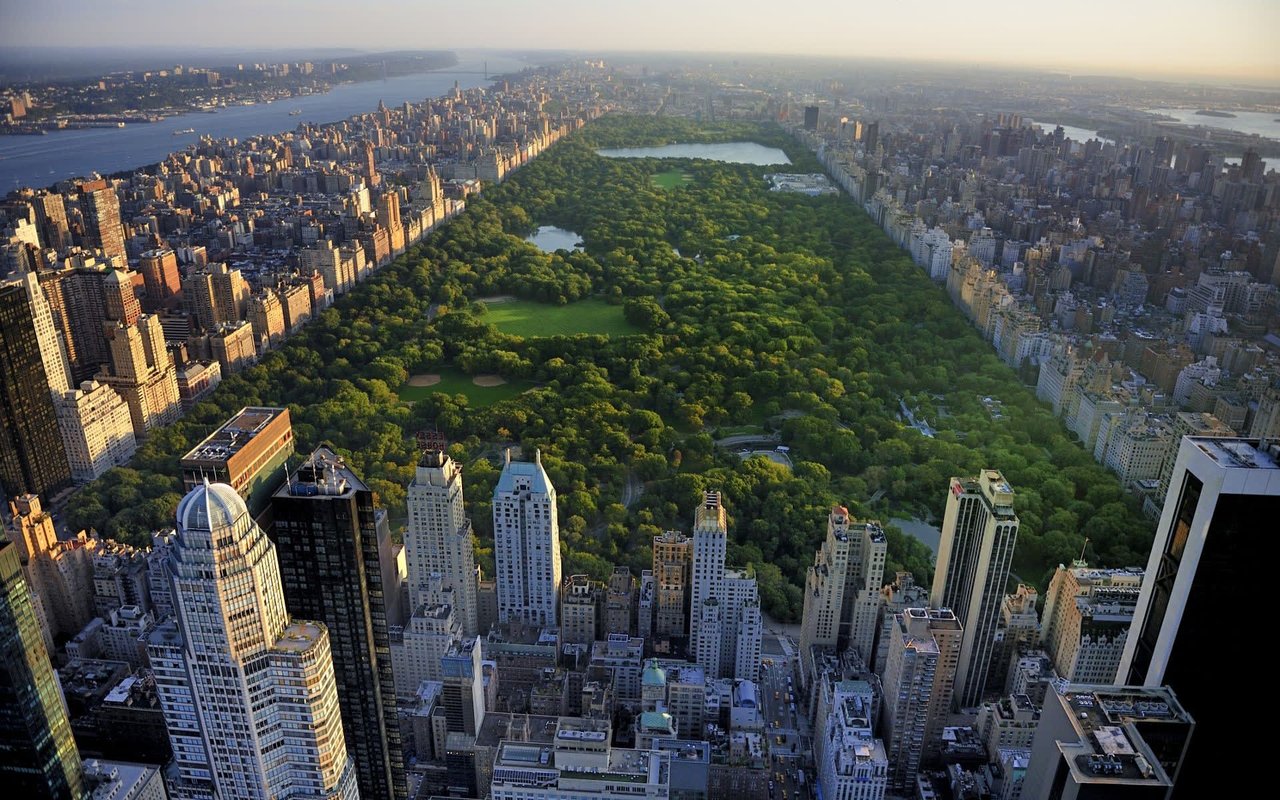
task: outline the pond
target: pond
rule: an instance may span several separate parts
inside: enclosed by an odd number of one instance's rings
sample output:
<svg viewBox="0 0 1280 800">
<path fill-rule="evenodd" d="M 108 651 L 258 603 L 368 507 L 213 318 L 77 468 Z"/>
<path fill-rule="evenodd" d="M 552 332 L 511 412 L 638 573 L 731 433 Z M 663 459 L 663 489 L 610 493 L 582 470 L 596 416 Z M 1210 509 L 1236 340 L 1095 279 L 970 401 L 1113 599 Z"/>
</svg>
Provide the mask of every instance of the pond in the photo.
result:
<svg viewBox="0 0 1280 800">
<path fill-rule="evenodd" d="M 601 149 L 596 151 L 598 155 L 608 158 L 695 158 L 730 163 L 741 163 L 761 166 L 792 163 L 783 150 L 775 147 L 770 147 L 754 142 L 727 142 L 725 143 L 701 144 L 681 143 L 656 146 Z"/>
<path fill-rule="evenodd" d="M 936 558 L 940 540 L 940 529 L 923 520 L 916 518 L 890 518 L 889 523 L 896 526 L 908 535 L 926 544 Z"/>
<path fill-rule="evenodd" d="M 582 250 L 580 234 L 554 226 L 540 226 L 534 233 L 524 239 L 534 244 L 545 252 L 551 253 L 561 249 L 566 250 Z"/>
</svg>

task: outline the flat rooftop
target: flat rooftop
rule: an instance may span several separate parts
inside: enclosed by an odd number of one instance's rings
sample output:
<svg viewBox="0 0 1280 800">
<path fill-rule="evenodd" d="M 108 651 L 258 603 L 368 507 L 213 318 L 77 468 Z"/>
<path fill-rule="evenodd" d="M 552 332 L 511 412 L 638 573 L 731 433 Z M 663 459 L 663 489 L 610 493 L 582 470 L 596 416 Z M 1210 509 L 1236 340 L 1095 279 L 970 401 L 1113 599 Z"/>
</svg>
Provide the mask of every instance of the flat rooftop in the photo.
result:
<svg viewBox="0 0 1280 800">
<path fill-rule="evenodd" d="M 279 418 L 283 417 L 288 425 L 288 408 L 254 407 L 245 407 L 184 456 L 181 461 L 185 466 L 187 462 L 224 462 L 241 450 Z"/>
<path fill-rule="evenodd" d="M 307 621 L 295 621 L 285 628 L 273 649 L 291 652 L 304 652 L 315 645 L 323 633 L 323 629 L 319 623 Z"/>
<path fill-rule="evenodd" d="M 1190 443 L 1225 469 L 1280 470 L 1280 466 L 1277 462 L 1277 452 L 1274 443 L 1270 448 L 1262 449 L 1259 440 L 1240 439 L 1213 437 L 1189 437 Z"/>
</svg>

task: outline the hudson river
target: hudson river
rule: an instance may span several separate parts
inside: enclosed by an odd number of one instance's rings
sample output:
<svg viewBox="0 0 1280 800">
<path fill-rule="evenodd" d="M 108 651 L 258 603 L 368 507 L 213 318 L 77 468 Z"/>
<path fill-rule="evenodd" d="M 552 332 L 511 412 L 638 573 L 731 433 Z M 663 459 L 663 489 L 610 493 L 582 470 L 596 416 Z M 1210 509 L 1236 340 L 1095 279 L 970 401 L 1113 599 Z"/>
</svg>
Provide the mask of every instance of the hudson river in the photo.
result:
<svg viewBox="0 0 1280 800">
<path fill-rule="evenodd" d="M 169 154 L 196 143 L 200 135 L 243 138 L 292 130 L 302 122 L 327 123 L 375 110 L 380 99 L 392 107 L 445 95 L 456 85 L 466 89 L 488 84 L 482 72 L 487 64 L 489 76 L 516 72 L 533 64 L 505 56 L 458 51 L 459 63 L 445 70 L 396 77 L 385 80 L 339 85 L 328 93 L 295 97 L 247 106 L 231 106 L 212 113 L 194 113 L 169 117 L 158 123 L 129 124 L 124 128 L 101 128 L 55 132 L 44 135 L 0 135 L 0 197 L 19 186 L 45 187 L 64 179 L 85 176 L 94 170 L 104 175 L 155 163 Z M 174 134 L 189 127 L 194 134 Z"/>
</svg>

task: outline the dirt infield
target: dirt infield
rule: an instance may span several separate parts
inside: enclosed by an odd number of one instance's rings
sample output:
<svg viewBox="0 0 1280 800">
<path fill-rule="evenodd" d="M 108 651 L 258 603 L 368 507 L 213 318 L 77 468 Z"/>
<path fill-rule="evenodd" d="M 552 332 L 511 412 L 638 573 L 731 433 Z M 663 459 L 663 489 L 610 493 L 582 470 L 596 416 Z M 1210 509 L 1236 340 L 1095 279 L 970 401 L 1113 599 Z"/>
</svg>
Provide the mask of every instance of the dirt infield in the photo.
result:
<svg viewBox="0 0 1280 800">
<path fill-rule="evenodd" d="M 410 377 L 407 381 L 407 385 L 413 387 L 429 387 L 440 383 L 442 377 L 438 374 L 420 374 Z"/>
<path fill-rule="evenodd" d="M 472 381 L 476 386 L 483 387 L 495 387 L 508 383 L 505 379 L 498 375 L 494 374 L 481 374 L 474 377 Z"/>
</svg>

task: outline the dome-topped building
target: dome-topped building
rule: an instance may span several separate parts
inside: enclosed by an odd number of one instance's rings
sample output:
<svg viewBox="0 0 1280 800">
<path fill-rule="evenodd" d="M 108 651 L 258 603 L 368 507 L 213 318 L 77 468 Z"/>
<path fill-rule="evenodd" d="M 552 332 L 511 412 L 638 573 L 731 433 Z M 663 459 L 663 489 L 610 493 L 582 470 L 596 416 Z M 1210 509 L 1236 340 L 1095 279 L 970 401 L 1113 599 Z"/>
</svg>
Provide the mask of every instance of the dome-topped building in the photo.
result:
<svg viewBox="0 0 1280 800">
<path fill-rule="evenodd" d="M 195 530 L 210 531 L 231 526 L 243 515 L 249 511 L 243 500 L 231 486 L 223 483 L 210 483 L 206 480 L 203 485 L 198 486 L 187 494 L 179 503 L 176 516 L 179 531 L 188 531 Z"/>
</svg>

